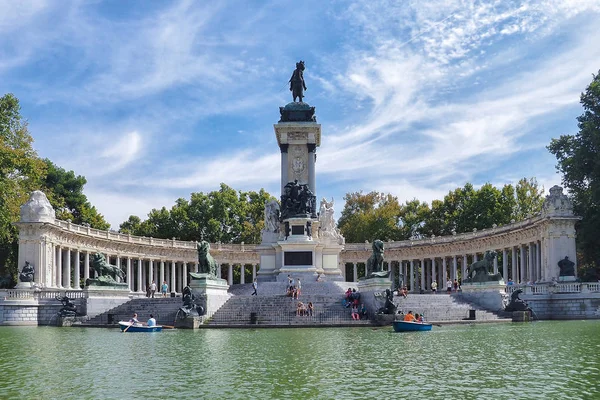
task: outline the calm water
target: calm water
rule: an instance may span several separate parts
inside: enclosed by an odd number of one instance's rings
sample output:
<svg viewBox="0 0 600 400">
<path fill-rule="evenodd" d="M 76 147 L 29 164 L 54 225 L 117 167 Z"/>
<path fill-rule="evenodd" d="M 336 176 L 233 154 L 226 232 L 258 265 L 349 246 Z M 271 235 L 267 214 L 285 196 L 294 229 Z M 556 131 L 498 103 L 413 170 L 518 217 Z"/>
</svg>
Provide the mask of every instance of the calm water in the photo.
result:
<svg viewBox="0 0 600 400">
<path fill-rule="evenodd" d="M 98 398 L 133 399 L 153 397 L 247 399 L 252 398 L 325 399 L 378 398 L 530 399 L 535 398 L 555 399 L 600 398 L 600 321 L 549 322 L 522 324 L 467 325 L 434 327 L 434 331 L 396 334 L 388 328 L 301 329 L 167 331 L 153 334 L 124 334 L 115 329 L 0 327 L 0 398 Z"/>
</svg>

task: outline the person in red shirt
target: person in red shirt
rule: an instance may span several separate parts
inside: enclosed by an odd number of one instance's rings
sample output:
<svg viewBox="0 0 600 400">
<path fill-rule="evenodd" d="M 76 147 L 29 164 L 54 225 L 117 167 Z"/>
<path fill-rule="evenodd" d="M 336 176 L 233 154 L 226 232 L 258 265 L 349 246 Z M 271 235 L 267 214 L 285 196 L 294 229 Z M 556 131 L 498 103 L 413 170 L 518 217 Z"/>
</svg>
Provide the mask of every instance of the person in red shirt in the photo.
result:
<svg viewBox="0 0 600 400">
<path fill-rule="evenodd" d="M 404 321 L 407 322 L 415 322 L 415 317 L 412 312 L 413 311 L 409 311 L 404 317 Z"/>
</svg>

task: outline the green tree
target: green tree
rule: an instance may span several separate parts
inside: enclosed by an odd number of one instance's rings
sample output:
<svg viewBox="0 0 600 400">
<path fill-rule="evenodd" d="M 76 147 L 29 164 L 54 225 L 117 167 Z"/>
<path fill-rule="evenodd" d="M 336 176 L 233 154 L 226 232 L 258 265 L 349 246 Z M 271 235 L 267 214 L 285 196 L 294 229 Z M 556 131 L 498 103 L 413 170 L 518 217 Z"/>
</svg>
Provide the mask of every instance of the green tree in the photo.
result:
<svg viewBox="0 0 600 400">
<path fill-rule="evenodd" d="M 57 166 L 48 159 L 43 159 L 46 166 L 46 173 L 42 181 L 43 188 L 56 212 L 57 218 L 64 220 L 70 220 L 74 223 L 79 224 L 88 224 L 93 228 L 107 230 L 110 226 L 101 214 L 99 214 L 95 207 L 91 205 L 83 191 L 84 186 L 88 181 L 82 176 L 76 176 L 73 171 L 69 171 Z"/>
<path fill-rule="evenodd" d="M 517 184 L 515 189 L 516 195 L 516 205 L 514 219 L 519 220 L 525 219 L 540 212 L 544 201 L 544 188 L 540 186 L 535 178 L 525 179 L 527 178 L 521 178 Z"/>
<path fill-rule="evenodd" d="M 592 81 L 581 95 L 580 102 L 584 111 L 577 119 L 579 131 L 574 135 L 563 135 L 557 139 L 553 139 L 548 147 L 549 151 L 556 156 L 558 162 L 557 168 L 563 175 L 562 181 L 572 197 L 576 214 L 583 218 L 577 225 L 578 241 L 578 249 L 580 253 L 581 267 L 586 279 L 598 279 L 600 275 L 600 70 L 597 75 L 593 75 Z"/>
<path fill-rule="evenodd" d="M 222 183 L 219 190 L 208 193 L 192 193 L 189 201 L 182 198 L 178 199 L 173 207 L 169 211 L 166 207 L 151 210 L 146 220 L 142 221 L 137 216 L 132 216 L 120 225 L 120 232 L 160 238 L 175 238 L 179 240 L 207 240 L 211 242 L 236 243 L 260 243 L 260 233 L 264 225 L 264 201 L 274 198 L 262 188 L 259 192 L 251 191 L 247 192 L 237 191 Z"/>
<path fill-rule="evenodd" d="M 0 98 L 0 275 L 9 274 L 15 278 L 17 270 L 18 235 L 16 227 L 12 223 L 19 220 L 19 208 L 27 199 L 30 192 L 38 188 L 40 178 L 45 174 L 45 165 L 38 157 L 32 146 L 33 139 L 29 133 L 26 122 L 22 118 L 20 114 L 20 107 L 18 99 L 11 94 L 7 94 Z"/>
</svg>

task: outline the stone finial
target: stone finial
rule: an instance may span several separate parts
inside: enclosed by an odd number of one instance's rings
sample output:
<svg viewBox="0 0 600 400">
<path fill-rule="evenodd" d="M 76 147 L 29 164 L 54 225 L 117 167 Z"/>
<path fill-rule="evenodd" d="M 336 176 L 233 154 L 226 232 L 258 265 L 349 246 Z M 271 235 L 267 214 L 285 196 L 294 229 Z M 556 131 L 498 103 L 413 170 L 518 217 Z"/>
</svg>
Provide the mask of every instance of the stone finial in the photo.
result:
<svg viewBox="0 0 600 400">
<path fill-rule="evenodd" d="M 45 194 L 41 191 L 37 191 L 32 192 L 28 201 L 20 207 L 20 212 L 21 222 L 54 222 L 56 217 L 55 212 Z"/>
<path fill-rule="evenodd" d="M 572 202 L 567 195 L 563 194 L 563 188 L 557 185 L 556 185 L 549 189 L 550 194 L 546 197 L 542 207 L 542 216 L 573 216 L 573 206 Z"/>
</svg>

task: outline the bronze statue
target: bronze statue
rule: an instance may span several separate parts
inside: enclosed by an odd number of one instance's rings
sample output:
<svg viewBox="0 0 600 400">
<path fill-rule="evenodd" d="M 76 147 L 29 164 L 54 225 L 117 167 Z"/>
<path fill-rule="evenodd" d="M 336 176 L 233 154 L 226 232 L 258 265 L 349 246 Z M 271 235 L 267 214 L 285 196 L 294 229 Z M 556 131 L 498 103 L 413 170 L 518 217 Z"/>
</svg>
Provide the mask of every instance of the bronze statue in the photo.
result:
<svg viewBox="0 0 600 400">
<path fill-rule="evenodd" d="M 383 307 L 381 307 L 377 310 L 377 314 L 381 314 L 394 315 L 396 312 L 397 307 L 393 302 L 393 293 L 390 289 L 386 289 L 385 294 L 385 303 Z"/>
<path fill-rule="evenodd" d="M 91 264 L 91 268 L 98 274 L 98 278 L 94 280 L 105 285 L 116 283 L 117 276 L 123 279 L 125 274 L 118 266 L 109 264 L 106 259 L 104 255 L 105 254 L 97 253 L 92 256 Z"/>
<path fill-rule="evenodd" d="M 307 90 L 303 76 L 303 71 L 305 70 L 305 66 L 304 61 L 299 61 L 301 62 L 296 63 L 296 68 L 293 73 L 289 81 L 290 85 L 290 91 L 292 91 L 293 101 L 296 102 L 296 98 L 299 98 L 299 102 L 302 102 L 304 96 L 302 91 Z"/>
<path fill-rule="evenodd" d="M 306 184 L 299 184 L 297 180 L 296 180 L 285 185 L 281 199 L 281 203 L 282 205 L 280 215 L 281 221 L 292 217 L 299 216 L 305 217 L 310 215 L 312 218 L 316 218 L 316 197 L 308 187 Z"/>
<path fill-rule="evenodd" d="M 516 289 L 512 294 L 510 303 L 506 306 L 504 311 L 508 312 L 519 311 L 526 311 L 531 310 L 525 301 L 519 298 L 520 294 L 524 291 L 521 289 Z"/>
<path fill-rule="evenodd" d="M 467 278 L 463 281 L 464 283 L 483 282 L 498 281 L 502 279 L 501 273 L 493 274 L 488 273 L 493 266 L 493 261 L 497 255 L 495 251 L 486 251 L 485 255 L 483 260 L 478 261 L 470 265 L 467 270 Z"/>
<path fill-rule="evenodd" d="M 570 261 L 568 256 L 565 256 L 565 258 L 559 261 L 558 264 L 559 270 L 560 268 L 559 276 L 575 276 L 575 268 L 574 270 L 575 263 L 572 261 Z"/>
<path fill-rule="evenodd" d="M 213 278 L 217 278 L 217 272 L 218 266 L 215 260 L 210 254 L 210 244 L 206 241 L 203 240 L 202 242 L 198 243 L 197 247 L 198 253 L 198 272 L 202 274 L 208 274 Z"/>
<path fill-rule="evenodd" d="M 205 309 L 200 305 L 196 304 L 196 297 L 193 293 L 189 285 L 183 288 L 182 294 L 183 306 L 179 308 L 179 309 L 176 315 L 176 320 L 183 319 L 189 316 L 199 316 L 204 314 Z"/>
<path fill-rule="evenodd" d="M 34 280 L 34 267 L 27 261 L 25 261 L 25 265 L 22 269 L 19 275 L 19 278 L 20 282 L 33 282 Z"/>
<path fill-rule="evenodd" d="M 67 295 L 63 296 L 57 295 L 55 299 L 59 301 L 62 303 L 62 307 L 59 311 L 59 315 L 62 317 L 72 317 L 77 315 L 77 309 L 75 305 Z"/>
<path fill-rule="evenodd" d="M 366 263 L 366 273 L 365 275 L 367 279 L 372 278 L 384 278 L 389 277 L 390 271 L 384 271 L 383 267 L 384 257 L 384 245 L 383 241 L 379 240 L 375 240 L 372 245 L 372 255 L 368 259 Z"/>
</svg>

